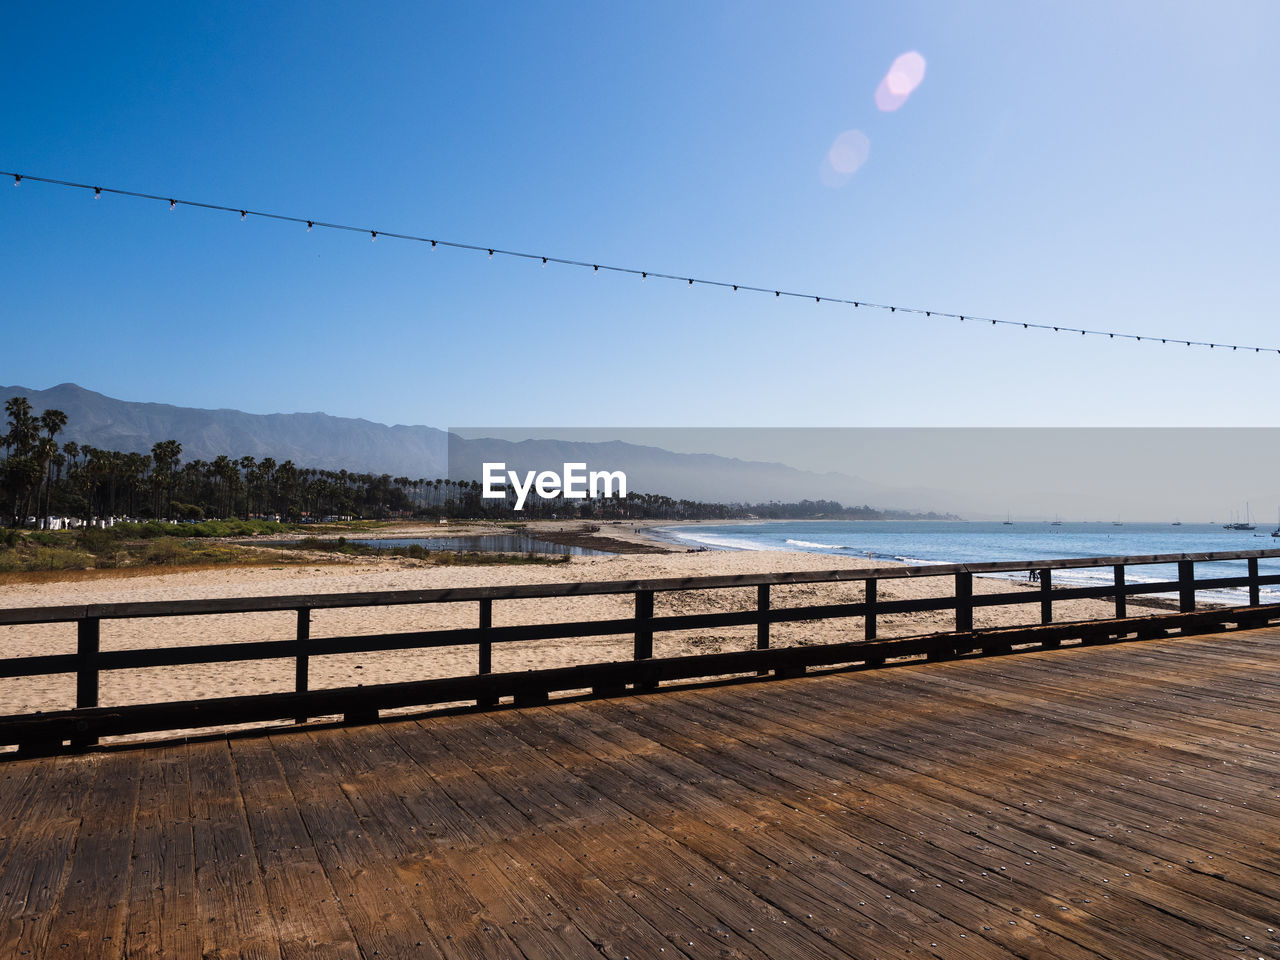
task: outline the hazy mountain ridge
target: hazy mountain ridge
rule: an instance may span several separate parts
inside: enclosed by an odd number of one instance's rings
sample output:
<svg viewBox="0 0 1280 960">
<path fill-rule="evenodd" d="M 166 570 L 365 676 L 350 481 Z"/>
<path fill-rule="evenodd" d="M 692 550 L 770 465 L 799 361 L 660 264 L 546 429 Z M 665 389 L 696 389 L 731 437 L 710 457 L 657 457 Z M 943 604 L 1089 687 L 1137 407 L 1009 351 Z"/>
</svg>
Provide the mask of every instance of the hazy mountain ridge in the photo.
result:
<svg viewBox="0 0 1280 960">
<path fill-rule="evenodd" d="M 361 419 L 334 417 L 323 413 L 251 414 L 232 409 L 209 410 L 154 403 L 123 401 L 66 382 L 44 391 L 20 387 L 0 387 L 0 400 L 17 395 L 26 396 L 37 412 L 47 408 L 58 408 L 68 415 L 68 425 L 58 439 L 128 452 L 149 453 L 154 443 L 172 438 L 181 442 L 183 459 L 211 460 L 220 455 L 274 457 L 279 463 L 289 459 L 299 466 L 423 477 L 441 476 L 445 473 L 446 435 L 442 430 L 423 426 L 388 426 Z"/>
<path fill-rule="evenodd" d="M 964 507 L 942 491 L 897 490 L 844 474 L 802 471 L 779 463 L 748 461 L 711 454 L 686 454 L 619 441 L 594 441 L 463 439 L 434 427 L 379 424 L 368 420 L 336 417 L 322 413 L 252 414 L 232 409 L 207 410 L 156 403 L 121 401 L 67 382 L 46 390 L 0 386 L 0 401 L 18 395 L 27 397 L 36 412 L 55 407 L 68 415 L 68 424 L 58 440 L 129 452 L 149 453 L 154 443 L 173 438 L 182 444 L 182 460 L 213 460 L 220 455 L 291 460 L 298 466 L 419 478 L 481 479 L 483 462 L 505 462 L 510 470 L 559 469 L 565 462 L 586 462 L 590 469 L 626 471 L 630 490 L 708 502 L 748 502 L 834 499 L 848 506 L 867 503 L 883 509 L 960 510 Z"/>
</svg>

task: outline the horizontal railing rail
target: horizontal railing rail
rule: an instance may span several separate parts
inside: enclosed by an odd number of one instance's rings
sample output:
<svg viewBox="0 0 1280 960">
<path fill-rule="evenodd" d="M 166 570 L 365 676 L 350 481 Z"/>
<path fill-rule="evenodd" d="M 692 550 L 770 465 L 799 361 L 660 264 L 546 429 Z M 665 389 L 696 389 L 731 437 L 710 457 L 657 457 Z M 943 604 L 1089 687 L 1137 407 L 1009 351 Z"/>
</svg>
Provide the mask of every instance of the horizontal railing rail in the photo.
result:
<svg viewBox="0 0 1280 960">
<path fill-rule="evenodd" d="M 1169 629 L 1208 628 L 1225 623 L 1261 623 L 1280 618 L 1280 605 L 1261 605 L 1261 587 L 1280 583 L 1280 574 L 1260 574 L 1259 560 L 1280 558 L 1280 549 L 1265 550 L 851 569 L 764 574 L 354 593 L 76 605 L 0 609 L 0 627 L 76 623 L 77 652 L 0 659 L 0 679 L 74 673 L 76 680 L 75 708 L 47 713 L 0 717 L 0 745 L 17 743 L 25 750 L 92 746 L 100 736 L 286 718 L 300 721 L 337 712 L 352 719 L 376 716 L 379 709 L 474 699 L 489 706 L 505 695 L 524 701 L 541 701 L 565 679 L 600 692 L 651 688 L 663 680 L 768 670 L 783 674 L 822 664 L 876 662 L 911 653 L 950 655 L 964 649 L 1003 649 L 1022 642 L 1056 645 L 1066 636 L 1082 639 L 1120 634 L 1155 635 Z M 294 691 L 173 703 L 100 707 L 99 686 L 101 671 L 242 662 L 287 658 L 295 661 Z M 297 617 L 292 638 L 113 650 L 100 649 L 103 620 L 224 615 L 291 611 Z M 309 689 L 309 665 L 314 656 L 476 645 L 477 675 L 346 688 Z M 479 614 L 474 627 L 330 637 L 310 636 L 313 612 L 360 607 L 476 602 Z M 492 670 L 493 644 L 622 635 L 634 636 L 631 661 L 495 675 Z M 618 595 L 634 595 L 633 616 L 493 626 L 495 601 Z M 756 626 L 756 650 L 655 660 L 654 633 Z M 654 615 L 654 594 L 755 587 L 755 606 L 738 611 Z M 849 618 L 862 618 L 860 639 L 815 646 L 769 648 L 771 624 Z M 877 621 L 887 615 L 954 610 L 954 632 L 881 641 Z M 863 599 L 796 606 L 773 606 L 770 590 L 777 585 L 863 583 Z M 1030 640 L 1012 640 L 1008 629 L 974 631 L 975 609 L 1038 603 L 1039 620 L 1019 629 Z M 879 599 L 880 580 L 953 577 L 952 595 L 895 600 Z M 1113 599 L 1114 618 L 1053 624 L 1053 605 L 1076 600 Z M 1177 597 L 1177 614 L 1129 618 L 1128 598 L 1170 593 Z M 973 577 L 1031 573 L 1039 580 L 1026 589 L 974 594 Z M 1248 604 L 1196 613 L 1197 592 L 1247 588 Z M 1054 586 L 1052 571 L 1111 567 L 1112 584 Z M 1246 576 L 1196 578 L 1195 564 L 1247 560 Z M 1130 583 L 1128 567 L 1176 564 L 1177 579 Z"/>
</svg>

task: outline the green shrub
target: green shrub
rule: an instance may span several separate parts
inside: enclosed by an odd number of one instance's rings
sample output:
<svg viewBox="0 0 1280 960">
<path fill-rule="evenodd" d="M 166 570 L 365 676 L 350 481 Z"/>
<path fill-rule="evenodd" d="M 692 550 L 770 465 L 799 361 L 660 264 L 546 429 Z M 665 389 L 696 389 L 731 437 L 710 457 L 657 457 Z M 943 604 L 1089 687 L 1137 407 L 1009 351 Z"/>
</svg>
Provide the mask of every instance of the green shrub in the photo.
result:
<svg viewBox="0 0 1280 960">
<path fill-rule="evenodd" d="M 149 546 L 142 558 L 146 563 L 175 565 L 181 558 L 185 558 L 191 551 L 183 549 L 183 545 L 171 538 L 167 538 Z"/>
<path fill-rule="evenodd" d="M 0 571 L 39 571 L 83 569 L 93 566 L 93 558 L 87 554 L 80 551 L 61 547 L 38 546 L 29 551 L 7 551 L 0 555 Z"/>
<path fill-rule="evenodd" d="M 117 537 L 112 530 L 94 527 L 86 527 L 78 534 L 77 539 L 80 547 L 94 554 L 102 554 L 114 551 L 118 542 Z"/>
</svg>

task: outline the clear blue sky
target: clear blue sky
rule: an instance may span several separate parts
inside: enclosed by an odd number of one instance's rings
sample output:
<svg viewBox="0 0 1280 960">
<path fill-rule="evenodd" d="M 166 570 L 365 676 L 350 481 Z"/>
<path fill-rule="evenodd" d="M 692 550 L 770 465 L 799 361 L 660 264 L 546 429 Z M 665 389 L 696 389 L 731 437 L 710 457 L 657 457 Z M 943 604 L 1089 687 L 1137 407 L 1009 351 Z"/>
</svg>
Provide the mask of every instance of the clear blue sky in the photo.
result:
<svg viewBox="0 0 1280 960">
<path fill-rule="evenodd" d="M 7 11 L 0 39 L 0 169 L 600 262 L 1011 319 L 1280 347 L 1280 240 L 1279 3 L 1109 2 L 488 4 L 27 4 Z M 262 221 L 27 183 L 0 185 L 0 382 L 42 388 L 67 380 L 123 398 L 267 413 L 316 410 L 391 423 L 806 426 L 975 425 L 1274 425 L 1280 412 L 1280 358 L 1027 332 L 608 276 Z M 928 64 L 924 80 L 896 112 L 878 110 L 874 93 L 896 57 L 915 50 Z M 841 184 L 822 174 L 829 147 L 849 129 L 868 138 L 867 161 Z"/>
</svg>

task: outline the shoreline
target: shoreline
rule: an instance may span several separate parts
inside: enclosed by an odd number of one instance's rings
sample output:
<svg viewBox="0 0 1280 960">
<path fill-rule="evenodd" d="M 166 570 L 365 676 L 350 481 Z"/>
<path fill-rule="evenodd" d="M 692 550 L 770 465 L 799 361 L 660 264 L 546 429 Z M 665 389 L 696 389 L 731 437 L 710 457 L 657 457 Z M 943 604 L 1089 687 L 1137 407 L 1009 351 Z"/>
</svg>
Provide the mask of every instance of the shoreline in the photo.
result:
<svg viewBox="0 0 1280 960">
<path fill-rule="evenodd" d="M 342 534 L 349 540 L 425 540 L 480 536 L 524 535 L 553 544 L 588 548 L 618 555 L 683 552 L 678 545 L 651 532 L 654 527 L 699 521 L 601 521 L 575 520 L 535 520 L 516 524 L 505 522 L 478 520 L 444 524 L 416 521 L 392 522 L 387 527 L 353 534 Z M 254 544 L 268 544 L 273 541 L 302 539 L 315 534 L 301 533 L 256 539 Z"/>
</svg>

